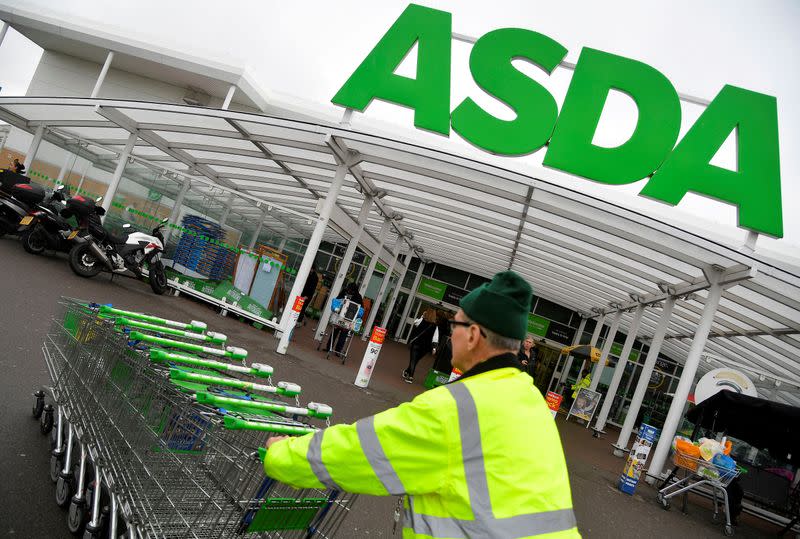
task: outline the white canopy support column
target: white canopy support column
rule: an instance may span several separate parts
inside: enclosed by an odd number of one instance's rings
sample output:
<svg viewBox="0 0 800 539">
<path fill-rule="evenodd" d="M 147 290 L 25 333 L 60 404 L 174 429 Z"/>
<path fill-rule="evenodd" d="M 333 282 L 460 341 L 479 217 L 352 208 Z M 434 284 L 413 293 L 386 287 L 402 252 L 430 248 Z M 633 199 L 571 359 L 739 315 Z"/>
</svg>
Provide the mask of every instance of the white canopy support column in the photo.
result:
<svg viewBox="0 0 800 539">
<path fill-rule="evenodd" d="M 109 69 L 114 57 L 114 52 L 109 50 L 107 57 L 99 75 L 95 85 L 90 96 L 92 98 L 97 97 L 107 75 Z"/>
<path fill-rule="evenodd" d="M 342 259 L 338 272 L 329 292 L 328 298 L 322 311 L 318 326 L 314 336 L 314 340 L 321 341 L 330 317 L 332 300 L 338 296 L 341 290 L 355 252 L 363 232 L 373 201 L 373 196 L 367 195 L 364 200 L 358 216 L 358 229 L 351 238 Z"/>
<path fill-rule="evenodd" d="M 169 224 L 173 225 L 177 225 L 176 221 L 180 215 L 181 208 L 185 197 L 191 186 L 190 180 L 184 180 L 178 193 L 175 199 L 173 207 L 169 217 Z M 170 225 L 164 228 L 164 245 L 166 245 L 171 235 L 173 229 Z"/>
<path fill-rule="evenodd" d="M 291 332 L 289 327 L 292 307 L 296 299 L 302 292 L 316 256 L 334 206 L 348 171 L 348 163 L 340 163 L 337 168 L 326 197 L 320 210 L 319 217 L 308 243 L 305 253 L 290 293 L 288 297 L 288 301 L 283 311 L 279 325 L 281 334 L 277 352 L 284 355 L 288 348 Z"/>
<path fill-rule="evenodd" d="M 0 28 L 0 46 L 1 46 L 4 40 L 8 30 L 10 26 L 8 23 L 4 22 L 3 21 L 2 28 Z"/>
<path fill-rule="evenodd" d="M 674 296 L 668 296 L 664 303 L 661 315 L 652 340 L 644 363 L 625 419 L 617 441 L 615 445 L 614 456 L 623 457 L 632 431 L 645 394 L 647 390 L 654 367 L 662 346 L 667 329 L 669 325 L 676 299 Z"/>
<path fill-rule="evenodd" d="M 592 374 L 592 378 L 589 389 L 596 390 L 607 360 L 617 332 L 622 314 L 622 310 L 617 310 L 614 316 L 608 333 L 605 340 L 600 359 L 595 366 Z"/>
<path fill-rule="evenodd" d="M 646 307 L 646 304 L 640 304 L 636 309 L 628 331 L 626 339 L 614 370 L 613 375 L 602 406 L 596 421 L 594 431 L 603 431 L 613 402 L 615 397 L 631 351 L 639 329 L 642 317 Z"/>
<path fill-rule="evenodd" d="M 286 243 L 288 239 L 288 233 L 287 231 L 287 236 L 284 236 L 281 240 L 277 248 L 278 252 L 283 252 L 285 248 Z"/>
<path fill-rule="evenodd" d="M 399 276 L 396 284 L 391 295 L 391 298 L 384 312 L 384 315 L 381 322 L 381 327 L 387 328 L 390 316 L 394 308 L 401 287 L 409 266 L 412 255 L 410 253 L 405 257 L 404 266 Z"/>
<path fill-rule="evenodd" d="M 411 293 L 405 305 L 400 319 L 400 323 L 395 331 L 394 338 L 397 339 L 401 336 L 403 327 L 404 327 L 409 313 L 413 303 L 417 296 L 417 290 L 425 267 L 427 263 L 420 260 L 420 262 L 414 281 L 411 288 Z M 406 266 L 410 266 L 411 259 L 410 258 Z"/>
<path fill-rule="evenodd" d="M 384 218 L 384 221 L 380 230 L 378 238 L 378 247 L 371 258 L 365 275 L 360 286 L 359 293 L 363 296 L 365 294 L 379 257 L 383 250 L 385 244 L 385 240 L 388 233 L 391 221 L 389 218 Z"/>
<path fill-rule="evenodd" d="M 689 393 L 693 383 L 714 319 L 720 301 L 722 290 L 721 280 L 724 270 L 712 267 L 705 270 L 706 277 L 710 285 L 701 318 L 696 330 L 691 346 L 684 364 L 682 373 L 656 447 L 647 474 L 647 481 L 652 484 L 660 476 L 671 446 L 675 433 L 683 415 Z"/>
<path fill-rule="evenodd" d="M 403 236 L 398 236 L 395 246 L 393 259 L 385 274 L 379 291 L 371 307 L 367 322 L 364 326 L 364 332 L 362 332 L 362 340 L 367 340 L 370 336 L 379 309 L 384 295 L 392 277 L 392 274 L 397 262 L 402 244 Z"/>
<path fill-rule="evenodd" d="M 30 169 L 43 138 L 46 128 L 44 124 L 40 124 L 35 131 L 33 139 L 26 154 L 24 162 L 24 166 L 27 174 L 31 173 Z"/>
<path fill-rule="evenodd" d="M 231 192 L 226 200 L 226 204 L 220 219 L 219 224 L 223 226 L 226 222 L 230 214 L 235 196 L 235 193 Z"/>
<path fill-rule="evenodd" d="M 130 135 L 122 152 L 119 156 L 115 171 L 109 186 L 102 202 L 102 206 L 106 211 L 106 215 L 111 207 L 112 202 L 117 190 L 129 158 L 138 138 L 138 132 L 134 131 Z"/>
<path fill-rule="evenodd" d="M 59 171 L 58 175 L 55 182 L 57 186 L 62 183 L 70 164 L 70 160 L 77 159 L 77 156 L 69 152 L 67 152 L 64 163 Z"/>
<path fill-rule="evenodd" d="M 558 385 L 564 384 L 574 361 L 574 357 L 570 354 L 568 356 L 564 367 L 559 378 Z M 580 343 L 580 340 L 586 326 L 587 318 L 581 318 L 578 328 L 572 341 L 571 345 L 574 346 Z"/>
<path fill-rule="evenodd" d="M 266 218 L 267 213 L 266 209 L 263 209 L 261 217 L 250 241 L 248 247 L 248 249 L 252 251 L 255 247 L 255 245 L 261 232 L 263 228 L 264 221 Z"/>
<path fill-rule="evenodd" d="M 236 85 L 231 85 L 228 91 L 223 103 L 221 107 L 222 110 L 227 110 L 229 107 L 236 89 Z"/>
</svg>

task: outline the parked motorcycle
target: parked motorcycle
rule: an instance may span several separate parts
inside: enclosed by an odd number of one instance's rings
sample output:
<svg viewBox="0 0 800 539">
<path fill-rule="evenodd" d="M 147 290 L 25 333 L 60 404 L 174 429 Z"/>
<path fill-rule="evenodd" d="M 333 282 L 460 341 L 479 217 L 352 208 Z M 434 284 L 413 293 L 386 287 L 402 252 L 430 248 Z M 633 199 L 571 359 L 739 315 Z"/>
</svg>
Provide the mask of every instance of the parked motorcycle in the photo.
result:
<svg viewBox="0 0 800 539">
<path fill-rule="evenodd" d="M 46 197 L 46 189 L 38 184 L 31 184 L 29 178 L 7 170 L 0 170 L 0 236 L 7 234 L 16 234 L 21 219 L 25 217 L 33 206 L 44 201 Z"/>
<path fill-rule="evenodd" d="M 30 254 L 42 254 L 46 249 L 64 252 L 69 252 L 72 246 L 72 242 L 68 241 L 64 233 L 70 231 L 72 227 L 68 221 L 59 214 L 65 207 L 64 185 L 60 185 L 55 188 L 49 200 L 35 206 L 19 223 L 18 231 L 23 248 Z"/>
<path fill-rule="evenodd" d="M 129 232 L 125 230 L 121 236 L 110 233 L 99 222 L 99 218 L 93 218 L 102 207 L 97 207 L 92 200 L 81 197 L 74 197 L 68 201 L 66 213 L 75 212 L 79 217 L 79 221 L 85 221 L 87 226 L 71 232 L 68 238 L 76 243 L 70 252 L 69 260 L 70 266 L 77 275 L 88 278 L 93 277 L 105 269 L 113 274 L 131 274 L 140 280 L 148 275 L 151 288 L 157 294 L 162 295 L 168 288 L 165 270 L 160 258 L 164 248 L 164 240 L 162 230 L 169 219 L 162 220 L 149 235 L 141 232 Z M 129 229 L 131 224 L 124 224 L 123 229 Z"/>
</svg>

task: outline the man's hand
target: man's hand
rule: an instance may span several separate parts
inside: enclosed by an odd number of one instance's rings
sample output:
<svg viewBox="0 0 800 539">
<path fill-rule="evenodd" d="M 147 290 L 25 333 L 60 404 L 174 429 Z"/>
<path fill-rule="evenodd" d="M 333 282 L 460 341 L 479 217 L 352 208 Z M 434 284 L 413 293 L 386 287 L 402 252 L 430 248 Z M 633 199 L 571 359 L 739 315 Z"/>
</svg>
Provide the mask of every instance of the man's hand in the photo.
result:
<svg viewBox="0 0 800 539">
<path fill-rule="evenodd" d="M 527 366 L 528 365 L 528 361 L 523 359 L 522 361 L 521 359 L 521 363 L 523 366 Z"/>
<path fill-rule="evenodd" d="M 288 436 L 273 436 L 267 440 L 266 447 L 268 449 L 275 443 L 282 440 L 287 439 L 290 437 Z"/>
</svg>

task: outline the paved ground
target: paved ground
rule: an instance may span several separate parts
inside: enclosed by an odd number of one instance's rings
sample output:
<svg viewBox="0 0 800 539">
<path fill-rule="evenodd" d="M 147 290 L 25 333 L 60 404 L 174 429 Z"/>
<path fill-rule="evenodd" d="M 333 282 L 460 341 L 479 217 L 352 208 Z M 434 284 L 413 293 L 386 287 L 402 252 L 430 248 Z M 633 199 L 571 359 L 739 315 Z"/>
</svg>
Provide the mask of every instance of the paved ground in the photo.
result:
<svg viewBox="0 0 800 539">
<path fill-rule="evenodd" d="M 0 270 L 3 305 L 0 309 L 0 409 L 5 410 L 0 419 L 0 441 L 2 447 L 0 501 L 0 536 L 28 538 L 68 538 L 64 512 L 54 504 L 54 490 L 47 473 L 48 444 L 30 415 L 31 392 L 48 380 L 40 348 L 58 297 L 64 295 L 113 304 L 177 319 L 198 319 L 207 321 L 211 327 L 228 335 L 232 342 L 249 350 L 251 359 L 274 365 L 277 378 L 301 383 L 305 400 L 318 400 L 334 406 L 336 420 L 348 422 L 407 400 L 422 390 L 420 376 L 412 387 L 401 382 L 398 375 L 407 361 L 406 348 L 391 342 L 385 346 L 368 391 L 351 385 L 365 345 L 357 340 L 346 365 L 324 359 L 311 342 L 312 323 L 298 331 L 289 356 L 275 355 L 276 340 L 268 333 L 219 315 L 207 306 L 183 297 L 155 296 L 145 284 L 122 278 L 110 282 L 106 275 L 88 281 L 73 275 L 63 257 L 34 257 L 25 253 L 15 239 L 3 237 L 0 241 Z M 708 504 L 692 497 L 688 516 L 676 508 L 666 513 L 654 501 L 656 491 L 642 484 L 633 498 L 619 493 L 614 486 L 623 463 L 610 455 L 609 441 L 593 439 L 585 429 L 558 419 L 566 454 L 579 526 L 584 537 L 722 537 L 721 528 L 711 522 Z M 353 513 L 341 529 L 340 537 L 390 536 L 394 498 L 361 497 Z M 766 537 L 778 529 L 747 516 L 736 532 L 737 537 Z M 430 366 L 424 362 L 418 374 Z"/>
</svg>

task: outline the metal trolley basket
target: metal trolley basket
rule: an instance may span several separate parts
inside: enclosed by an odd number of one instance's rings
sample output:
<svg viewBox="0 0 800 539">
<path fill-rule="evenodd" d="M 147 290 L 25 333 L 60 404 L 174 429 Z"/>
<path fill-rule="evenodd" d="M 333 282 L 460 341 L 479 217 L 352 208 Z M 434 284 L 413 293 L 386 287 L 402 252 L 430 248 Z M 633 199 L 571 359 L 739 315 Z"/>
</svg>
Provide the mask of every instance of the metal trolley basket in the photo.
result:
<svg viewBox="0 0 800 539">
<path fill-rule="evenodd" d="M 41 419 L 42 433 L 52 432 L 51 478 L 56 482 L 56 502 L 69 507 L 68 526 L 75 534 L 84 531 L 84 537 L 117 536 L 171 538 L 244 537 L 333 537 L 352 506 L 356 497 L 331 490 L 297 490 L 266 477 L 263 472 L 264 444 L 272 434 L 302 435 L 317 430 L 311 420 L 327 422 L 332 410 L 324 404 L 310 403 L 305 407 L 299 406 L 299 385 L 287 383 L 272 384 L 270 367 L 223 363 L 224 353 L 190 355 L 181 349 L 182 343 L 196 347 L 197 335 L 182 336 L 153 327 L 126 328 L 117 313 L 102 312 L 99 307 L 64 298 L 60 304 L 61 312 L 44 341 L 43 352 L 52 383 L 46 391 L 58 408 L 44 404 L 45 392 L 38 392 L 33 414 Z M 232 375 L 262 377 L 255 383 Z M 103 506 L 110 507 L 104 518 Z"/>
<path fill-rule="evenodd" d="M 732 536 L 734 532 L 731 522 L 728 495 L 726 488 L 734 478 L 740 474 L 741 470 L 737 467 L 730 469 L 721 467 L 705 460 L 676 451 L 673 451 L 673 463 L 679 468 L 683 469 L 686 474 L 684 478 L 663 487 L 658 493 L 658 500 L 664 509 L 670 509 L 670 499 L 680 494 L 687 493 L 692 490 L 697 490 L 705 486 L 711 487 L 713 500 L 713 513 L 712 518 L 717 522 L 719 515 L 720 497 L 726 520 L 723 531 L 726 536 Z"/>
</svg>

